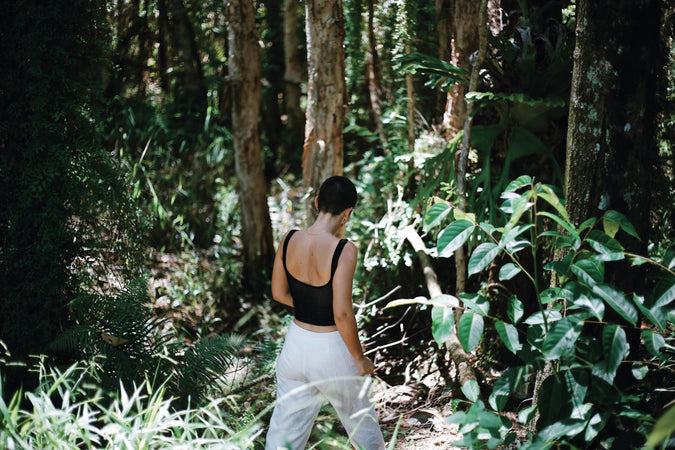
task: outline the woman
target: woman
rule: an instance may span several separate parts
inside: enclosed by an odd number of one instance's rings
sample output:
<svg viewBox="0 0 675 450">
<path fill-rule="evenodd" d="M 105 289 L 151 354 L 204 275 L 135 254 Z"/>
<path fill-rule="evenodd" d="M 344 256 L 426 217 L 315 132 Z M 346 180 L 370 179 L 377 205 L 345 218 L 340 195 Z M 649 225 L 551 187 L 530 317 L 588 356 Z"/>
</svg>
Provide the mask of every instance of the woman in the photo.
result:
<svg viewBox="0 0 675 450">
<path fill-rule="evenodd" d="M 372 361 L 364 355 L 359 338 L 351 300 L 353 279 L 357 262 L 357 250 L 354 244 L 337 236 L 350 217 L 357 200 L 356 188 L 350 180 L 341 176 L 334 176 L 324 181 L 315 200 L 315 204 L 319 212 L 315 223 L 303 230 L 292 230 L 284 236 L 276 254 L 272 278 L 272 293 L 274 300 L 295 308 L 295 317 L 289 328 L 276 366 L 277 384 L 277 400 L 267 435 L 266 449 L 290 448 L 294 450 L 305 448 L 314 422 L 325 397 L 333 405 L 354 446 L 368 450 L 384 448 L 384 441 L 374 408 L 367 395 L 369 376 L 375 370 Z"/>
</svg>

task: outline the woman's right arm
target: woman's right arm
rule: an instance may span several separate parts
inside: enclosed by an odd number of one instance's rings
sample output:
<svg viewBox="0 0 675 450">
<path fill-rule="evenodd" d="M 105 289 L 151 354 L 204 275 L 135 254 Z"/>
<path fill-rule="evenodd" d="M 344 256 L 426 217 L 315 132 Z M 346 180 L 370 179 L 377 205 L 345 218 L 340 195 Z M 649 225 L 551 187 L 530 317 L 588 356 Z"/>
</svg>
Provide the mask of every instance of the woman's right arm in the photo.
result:
<svg viewBox="0 0 675 450">
<path fill-rule="evenodd" d="M 286 305 L 293 307 L 294 306 L 283 264 L 283 244 L 287 237 L 287 233 L 282 239 L 276 253 L 274 262 L 271 285 L 272 295 L 274 300 Z"/>
</svg>

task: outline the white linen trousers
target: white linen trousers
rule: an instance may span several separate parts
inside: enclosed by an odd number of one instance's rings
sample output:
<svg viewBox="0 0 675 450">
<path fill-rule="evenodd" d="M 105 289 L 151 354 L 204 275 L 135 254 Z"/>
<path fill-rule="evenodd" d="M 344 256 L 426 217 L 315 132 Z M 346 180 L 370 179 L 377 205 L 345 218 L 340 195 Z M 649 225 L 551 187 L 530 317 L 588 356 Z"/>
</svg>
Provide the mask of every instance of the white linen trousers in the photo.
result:
<svg viewBox="0 0 675 450">
<path fill-rule="evenodd" d="M 292 321 L 276 364 L 277 399 L 266 438 L 266 450 L 290 449 L 295 450 L 305 449 L 312 427 L 325 398 L 331 403 L 348 434 L 351 442 L 355 447 L 367 450 L 383 450 L 385 446 L 374 407 L 368 396 L 370 377 L 360 377 L 354 361 L 338 331 L 321 333 L 305 330 Z"/>
</svg>

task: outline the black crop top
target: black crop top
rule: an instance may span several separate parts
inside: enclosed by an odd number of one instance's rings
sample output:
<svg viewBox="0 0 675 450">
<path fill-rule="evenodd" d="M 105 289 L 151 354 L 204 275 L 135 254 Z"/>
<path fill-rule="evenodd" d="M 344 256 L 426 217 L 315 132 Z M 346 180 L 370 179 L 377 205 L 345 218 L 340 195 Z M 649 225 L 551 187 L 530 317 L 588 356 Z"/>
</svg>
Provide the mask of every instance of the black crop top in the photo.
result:
<svg viewBox="0 0 675 450">
<path fill-rule="evenodd" d="M 314 325 L 321 326 L 330 326 L 335 325 L 333 310 L 333 295 L 332 286 L 333 276 L 336 270 L 340 255 L 347 241 L 346 239 L 341 239 L 334 252 L 331 267 L 331 276 L 329 281 L 323 286 L 313 286 L 298 280 L 291 275 L 286 266 L 286 256 L 288 244 L 291 237 L 297 230 L 291 230 L 288 235 L 284 243 L 283 252 L 283 264 L 287 277 L 290 293 L 292 297 L 295 310 L 295 318 L 300 321 Z"/>
</svg>

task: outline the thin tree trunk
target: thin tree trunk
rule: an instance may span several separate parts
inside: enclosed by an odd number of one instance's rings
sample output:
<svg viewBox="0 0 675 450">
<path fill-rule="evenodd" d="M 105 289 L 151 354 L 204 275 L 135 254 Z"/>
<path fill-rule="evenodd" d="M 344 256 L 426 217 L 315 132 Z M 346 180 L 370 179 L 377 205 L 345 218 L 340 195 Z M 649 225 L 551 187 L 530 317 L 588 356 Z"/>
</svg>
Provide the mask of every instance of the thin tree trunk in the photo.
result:
<svg viewBox="0 0 675 450">
<path fill-rule="evenodd" d="M 160 82 L 160 86 L 163 94 L 161 97 L 162 101 L 165 97 L 170 97 L 171 93 L 168 75 L 168 60 L 167 56 L 168 52 L 167 45 L 167 35 L 170 27 L 169 22 L 166 3 L 166 0 L 158 0 L 158 66 Z"/>
<path fill-rule="evenodd" d="M 450 63 L 471 72 L 470 56 L 478 49 L 479 11 L 482 3 L 475 0 L 450 0 L 451 17 L 452 19 L 451 54 Z M 446 132 L 446 137 L 450 138 L 465 126 L 467 105 L 464 97 L 467 91 L 465 85 L 456 83 L 447 96 L 446 110 L 443 121 L 443 128 Z"/>
<path fill-rule="evenodd" d="M 409 152 L 414 154 L 415 136 L 415 111 L 416 107 L 415 102 L 415 94 L 412 73 L 407 72 L 405 76 L 406 85 L 407 105 L 407 131 Z M 414 158 L 411 157 L 409 161 L 409 167 L 414 169 Z M 407 54 L 411 53 L 411 49 L 408 44 L 405 49 Z"/>
<path fill-rule="evenodd" d="M 180 68 L 181 82 L 175 93 L 179 102 L 183 104 L 189 121 L 195 119 L 194 127 L 199 128 L 206 111 L 206 90 L 204 85 L 202 65 L 196 43 L 194 31 L 188 12 L 182 0 L 168 0 L 171 27 L 172 31 L 170 35 L 173 41 L 173 48 L 177 55 L 177 59 Z"/>
<path fill-rule="evenodd" d="M 343 44 L 345 37 L 342 0 L 306 0 L 306 10 L 308 54 L 308 70 L 309 74 L 305 139 L 303 151 L 303 181 L 308 193 L 307 198 L 308 222 L 314 218 L 313 198 L 316 194 L 322 181 L 332 175 L 339 175 L 343 173 L 343 131 L 345 115 L 348 108 L 348 100 L 345 79 L 345 57 Z"/>
<path fill-rule="evenodd" d="M 253 5 L 252 0 L 225 0 L 225 12 L 228 22 L 229 54 L 229 77 L 232 88 L 232 125 L 239 199 L 242 216 L 242 235 L 244 258 L 244 274 L 246 283 L 253 289 L 262 289 L 265 272 L 271 269 L 274 253 L 271 223 L 267 203 L 267 190 L 264 176 L 262 152 L 259 137 L 259 118 L 261 99 L 261 64 Z"/>
<path fill-rule="evenodd" d="M 368 70 L 368 82 L 370 101 L 373 112 L 374 119 L 383 150 L 385 154 L 387 153 L 388 143 L 382 119 L 382 110 L 381 95 L 382 91 L 380 82 L 379 59 L 377 49 L 377 45 L 374 28 L 374 0 L 368 0 L 368 25 L 369 47 Z"/>
<path fill-rule="evenodd" d="M 426 251 L 424 243 L 412 226 L 408 226 L 404 230 L 403 234 L 416 252 L 421 263 L 428 291 L 431 299 L 440 295 L 442 291 L 436 274 L 433 268 L 432 261 Z M 470 381 L 477 381 L 471 362 L 468 356 L 460 342 L 455 330 L 445 343 L 446 347 L 449 351 L 452 359 L 456 366 L 458 379 L 461 386 Z"/>
<path fill-rule="evenodd" d="M 457 188 L 459 206 L 461 210 L 466 210 L 466 197 L 467 193 L 466 184 L 466 179 L 472 122 L 471 116 L 473 104 L 469 104 L 464 113 L 464 132 L 457 164 L 456 168 Z M 484 60 L 487 49 L 488 32 L 487 25 L 487 0 L 481 0 L 479 7 L 478 29 L 479 39 L 479 51 L 478 56 L 472 68 L 469 89 L 471 91 L 475 90 L 478 86 L 480 70 Z M 463 245 L 455 251 L 456 281 L 456 294 L 465 292 L 466 288 L 467 268 L 466 254 Z M 456 321 L 457 327 L 461 316 L 461 311 L 457 309 L 455 313 Z"/>
<path fill-rule="evenodd" d="M 305 65 L 299 48 L 298 27 L 298 0 L 284 0 L 283 20 L 284 24 L 284 57 L 285 61 L 284 86 L 284 103 L 287 120 L 286 125 L 287 132 L 286 145 L 287 158 L 289 163 L 300 162 L 300 157 L 296 159 L 290 155 L 300 154 L 304 139 L 305 117 L 300 103 L 302 94 L 301 85 L 306 78 Z"/>
</svg>

